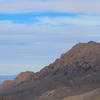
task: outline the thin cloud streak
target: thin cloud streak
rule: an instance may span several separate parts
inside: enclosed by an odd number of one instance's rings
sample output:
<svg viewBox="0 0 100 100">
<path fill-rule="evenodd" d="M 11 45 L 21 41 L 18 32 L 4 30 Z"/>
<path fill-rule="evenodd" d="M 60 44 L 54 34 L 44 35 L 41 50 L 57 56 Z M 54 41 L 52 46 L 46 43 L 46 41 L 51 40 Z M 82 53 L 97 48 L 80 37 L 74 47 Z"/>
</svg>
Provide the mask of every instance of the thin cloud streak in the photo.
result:
<svg viewBox="0 0 100 100">
<path fill-rule="evenodd" d="M 22 12 L 20 13 L 27 12 L 34 12 L 49 11 L 53 11 L 68 12 L 87 12 L 96 13 L 100 13 L 100 2 L 70 2 L 64 1 L 66 2 L 62 1 L 57 1 L 59 2 L 51 1 L 36 1 L 38 2 L 34 1 L 24 1 L 26 2 L 22 1 L 24 2 L 12 2 L 8 3 L 4 2 L 5 3 L 1 2 L 0 5 L 0 12 L 2 13 L 6 13 L 4 12 L 8 13 L 12 13 L 10 12 L 14 13 L 17 12 L 15 13 Z"/>
<path fill-rule="evenodd" d="M 90 25 L 100 25 L 100 16 L 86 16 L 88 15 L 84 16 L 83 14 L 83 16 L 76 18 L 69 18 L 65 17 L 55 18 L 51 18 L 45 17 L 47 18 L 43 17 L 45 18 L 39 18 L 38 21 L 39 19 L 38 24 L 43 25 L 47 24 L 46 25 L 48 24 L 51 25 L 56 25 L 54 26 L 58 25 L 62 25 L 60 26 L 67 25 L 74 25 L 72 24 L 77 25 L 87 25 L 85 26 Z"/>
</svg>

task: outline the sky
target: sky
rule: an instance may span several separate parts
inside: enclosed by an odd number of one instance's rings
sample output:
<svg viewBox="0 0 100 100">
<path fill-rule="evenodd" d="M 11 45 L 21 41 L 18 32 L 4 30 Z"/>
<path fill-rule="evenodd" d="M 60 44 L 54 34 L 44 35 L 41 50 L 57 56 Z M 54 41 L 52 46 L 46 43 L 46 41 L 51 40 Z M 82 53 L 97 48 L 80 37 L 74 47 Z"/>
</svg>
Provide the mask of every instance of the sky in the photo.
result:
<svg viewBox="0 0 100 100">
<path fill-rule="evenodd" d="M 77 43 L 82 42 L 95 41 L 99 42 L 100 40 L 100 0 L 0 0 L 0 75 L 15 75 L 21 72 L 26 71 L 32 71 L 36 72 L 38 71 L 45 66 L 49 65 L 51 63 L 63 53 L 68 51 L 71 47 Z"/>
</svg>

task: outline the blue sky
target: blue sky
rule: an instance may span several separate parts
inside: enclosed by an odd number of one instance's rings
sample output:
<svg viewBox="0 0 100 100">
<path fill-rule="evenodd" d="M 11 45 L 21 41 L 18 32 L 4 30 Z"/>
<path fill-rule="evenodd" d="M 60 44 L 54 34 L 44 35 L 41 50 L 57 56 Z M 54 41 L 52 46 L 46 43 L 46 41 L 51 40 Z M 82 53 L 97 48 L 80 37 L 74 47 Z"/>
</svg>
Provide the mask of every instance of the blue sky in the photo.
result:
<svg viewBox="0 0 100 100">
<path fill-rule="evenodd" d="M 60 55 L 68 50 L 75 44 L 79 42 L 87 42 L 93 40 L 99 42 L 100 40 L 100 1 L 98 0 L 83 0 L 85 1 L 79 0 L 0 0 L 0 75 L 14 75 L 27 70 L 36 72 L 40 70 L 40 69 L 54 61 L 56 58 L 60 57 Z"/>
</svg>

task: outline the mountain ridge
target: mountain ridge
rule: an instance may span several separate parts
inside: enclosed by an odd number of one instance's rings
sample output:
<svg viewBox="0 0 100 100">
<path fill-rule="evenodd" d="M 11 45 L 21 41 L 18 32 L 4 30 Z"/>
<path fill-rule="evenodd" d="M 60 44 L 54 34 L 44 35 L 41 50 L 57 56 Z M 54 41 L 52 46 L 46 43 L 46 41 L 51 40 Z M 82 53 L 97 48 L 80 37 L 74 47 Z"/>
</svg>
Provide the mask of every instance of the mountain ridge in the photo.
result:
<svg viewBox="0 0 100 100">
<path fill-rule="evenodd" d="M 71 89 L 76 88 L 76 89 L 78 92 L 77 88 L 80 88 L 82 92 L 83 91 L 87 91 L 89 90 L 98 88 L 100 83 L 100 59 L 100 43 L 97 43 L 93 41 L 91 41 L 87 43 L 79 43 L 73 47 L 67 52 L 61 55 L 61 57 L 56 60 L 51 64 L 43 68 L 43 69 L 36 73 L 31 73 L 28 78 L 30 79 L 28 80 L 27 81 L 26 77 L 24 81 L 20 81 L 16 84 L 14 83 L 8 87 L 0 89 L 0 96 L 11 98 L 14 100 L 32 100 L 38 97 L 44 93 L 48 91 L 51 91 L 58 88 L 66 87 L 70 87 Z M 18 76 L 17 79 L 19 79 Z M 29 77 L 31 76 L 32 78 Z M 22 80 L 22 78 L 20 79 Z"/>
</svg>

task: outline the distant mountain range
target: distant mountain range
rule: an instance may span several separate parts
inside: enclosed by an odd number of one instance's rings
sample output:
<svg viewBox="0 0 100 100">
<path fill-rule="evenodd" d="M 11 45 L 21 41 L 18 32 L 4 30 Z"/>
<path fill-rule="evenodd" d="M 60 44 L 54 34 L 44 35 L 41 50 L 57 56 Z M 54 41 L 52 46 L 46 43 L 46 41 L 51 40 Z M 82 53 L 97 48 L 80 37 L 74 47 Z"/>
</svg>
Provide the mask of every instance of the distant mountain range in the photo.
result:
<svg viewBox="0 0 100 100">
<path fill-rule="evenodd" d="M 5 81 L 1 86 L 0 84 L 0 96 L 1 98 L 5 98 L 8 100 L 100 100 L 100 56 L 100 43 L 97 43 L 93 41 L 91 41 L 87 43 L 79 43 L 74 46 L 67 52 L 61 55 L 61 57 L 56 60 L 51 64 L 43 68 L 43 69 L 36 73 L 30 72 L 23 72 L 18 75 L 14 80 Z"/>
<path fill-rule="evenodd" d="M 17 76 L 13 75 L 0 75 L 0 83 L 1 83 L 7 80 L 11 80 L 15 78 Z"/>
</svg>

